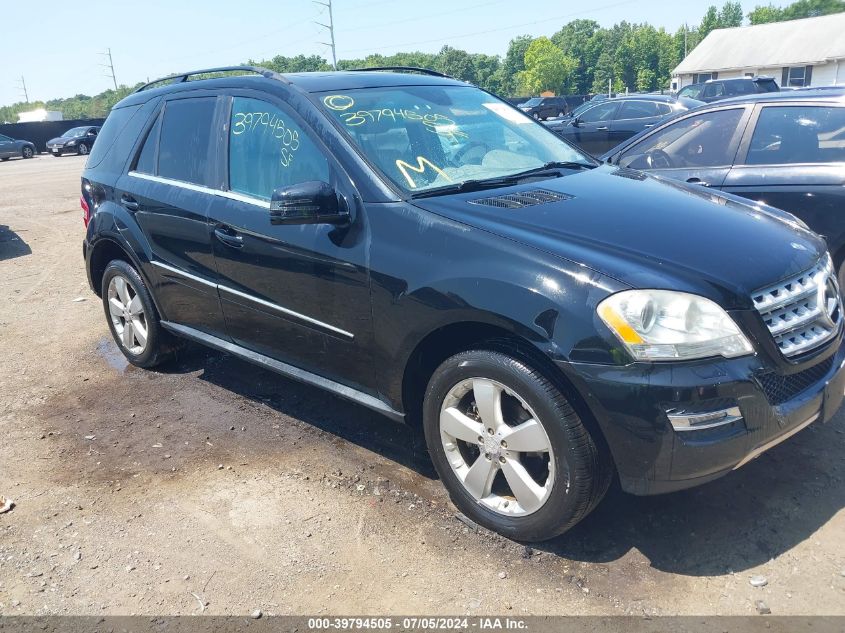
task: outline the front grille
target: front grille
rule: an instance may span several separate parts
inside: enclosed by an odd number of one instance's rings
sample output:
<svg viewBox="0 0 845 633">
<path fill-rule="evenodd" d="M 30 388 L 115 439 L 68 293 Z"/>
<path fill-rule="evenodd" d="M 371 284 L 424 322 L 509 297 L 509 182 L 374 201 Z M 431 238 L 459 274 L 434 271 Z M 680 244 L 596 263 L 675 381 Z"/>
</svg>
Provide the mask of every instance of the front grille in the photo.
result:
<svg viewBox="0 0 845 633">
<path fill-rule="evenodd" d="M 791 357 L 801 354 L 822 345 L 837 333 L 842 316 L 838 286 L 829 257 L 825 256 L 812 268 L 787 280 L 754 293 L 752 297 L 755 306 L 784 356 Z"/>
<path fill-rule="evenodd" d="M 574 196 L 563 193 L 542 189 L 534 189 L 510 194 L 481 198 L 468 201 L 472 204 L 476 204 L 501 208 L 516 209 L 570 199 Z"/>
<path fill-rule="evenodd" d="M 758 380 L 770 404 L 776 406 L 788 401 L 795 397 L 824 378 L 833 366 L 834 356 L 830 356 L 816 365 L 805 370 L 789 375 L 781 375 L 773 373 L 761 375 Z"/>
</svg>

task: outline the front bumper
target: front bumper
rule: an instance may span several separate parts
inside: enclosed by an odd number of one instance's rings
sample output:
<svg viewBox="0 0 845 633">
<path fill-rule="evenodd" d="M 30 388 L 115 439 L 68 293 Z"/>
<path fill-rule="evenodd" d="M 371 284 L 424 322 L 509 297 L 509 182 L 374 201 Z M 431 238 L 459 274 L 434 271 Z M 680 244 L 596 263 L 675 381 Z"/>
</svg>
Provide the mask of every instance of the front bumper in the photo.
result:
<svg viewBox="0 0 845 633">
<path fill-rule="evenodd" d="M 603 432 L 615 461 L 623 489 L 634 494 L 657 494 L 691 487 L 719 477 L 735 469 L 814 422 L 829 420 L 841 405 L 845 394 L 845 346 L 840 346 L 841 334 L 822 352 L 787 375 L 779 375 L 756 356 L 673 364 L 642 363 L 620 366 L 567 363 L 565 369 L 585 399 Z M 669 419 L 669 413 L 678 410 L 709 411 L 729 408 L 740 412 L 740 416 L 729 423 L 699 430 L 675 431 Z"/>
</svg>

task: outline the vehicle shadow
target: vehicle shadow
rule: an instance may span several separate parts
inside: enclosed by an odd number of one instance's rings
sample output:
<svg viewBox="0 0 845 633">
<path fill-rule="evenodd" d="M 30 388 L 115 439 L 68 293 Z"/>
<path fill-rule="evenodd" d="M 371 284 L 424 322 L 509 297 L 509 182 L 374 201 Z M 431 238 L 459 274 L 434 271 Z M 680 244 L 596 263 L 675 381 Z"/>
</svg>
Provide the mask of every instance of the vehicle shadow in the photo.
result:
<svg viewBox="0 0 845 633">
<path fill-rule="evenodd" d="M 632 550 L 638 550 L 660 571 L 693 576 L 710 576 L 742 571 L 761 564 L 785 552 L 811 536 L 845 506 L 845 466 L 840 458 L 845 451 L 845 408 L 830 423 L 814 425 L 739 470 L 707 485 L 667 495 L 639 497 L 623 493 L 616 484 L 593 513 L 564 535 L 546 543 L 532 544 L 533 549 L 571 560 L 593 563 L 607 563 L 621 559 Z M 365 408 L 219 352 L 189 344 L 163 371 L 170 374 L 200 371 L 200 379 L 265 405 L 394 461 L 430 479 L 438 478 L 417 433 Z"/>
<path fill-rule="evenodd" d="M 6 225 L 0 225 L 0 261 L 28 255 L 32 253 L 31 249 L 28 244 Z"/>
<path fill-rule="evenodd" d="M 159 369 L 164 373 L 189 373 L 200 370 L 200 379 L 254 401 L 263 403 L 279 413 L 296 419 L 390 459 L 429 479 L 436 479 L 437 475 L 429 459 L 420 434 L 409 426 L 395 422 L 362 406 L 319 389 L 282 376 L 229 355 L 194 344 L 187 344 L 180 351 L 176 360 Z"/>
</svg>

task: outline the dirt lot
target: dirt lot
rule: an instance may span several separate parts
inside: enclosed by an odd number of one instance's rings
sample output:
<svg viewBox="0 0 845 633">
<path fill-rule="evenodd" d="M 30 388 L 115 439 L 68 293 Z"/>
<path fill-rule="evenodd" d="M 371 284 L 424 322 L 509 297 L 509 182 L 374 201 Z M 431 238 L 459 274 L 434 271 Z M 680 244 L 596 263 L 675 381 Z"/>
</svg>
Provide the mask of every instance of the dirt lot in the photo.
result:
<svg viewBox="0 0 845 633">
<path fill-rule="evenodd" d="M 215 352 L 190 347 L 173 366 L 154 372 L 127 367 L 110 338 L 100 302 L 87 288 L 81 252 L 83 229 L 78 201 L 81 157 L 42 157 L 0 163 L 0 493 L 13 498 L 18 506 L 0 517 L 0 614 L 245 614 L 257 609 L 276 614 L 755 614 L 760 599 L 776 614 L 845 614 L 845 426 L 842 413 L 826 425 L 813 426 L 729 477 L 695 490 L 656 498 L 636 498 L 613 490 L 599 509 L 573 532 L 532 549 L 460 523 L 424 455 L 414 454 L 408 430 L 366 410 Z M 749 584 L 756 574 L 768 579 L 764 588 Z"/>
</svg>

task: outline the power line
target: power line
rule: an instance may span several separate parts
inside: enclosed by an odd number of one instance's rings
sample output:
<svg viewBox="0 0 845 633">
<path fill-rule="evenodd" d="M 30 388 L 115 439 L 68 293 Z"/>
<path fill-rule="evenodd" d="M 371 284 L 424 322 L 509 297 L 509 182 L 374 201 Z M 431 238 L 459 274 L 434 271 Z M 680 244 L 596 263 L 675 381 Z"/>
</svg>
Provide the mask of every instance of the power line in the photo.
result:
<svg viewBox="0 0 845 633">
<path fill-rule="evenodd" d="M 622 1 L 592 9 L 588 9 L 557 16 L 550 16 L 545 18 L 499 28 L 485 30 L 454 35 L 426 40 L 410 42 L 399 42 L 394 44 L 378 47 L 371 47 L 349 50 L 348 53 L 364 52 L 391 49 L 401 46 L 412 46 L 431 43 L 452 41 L 451 40 L 505 31 L 548 22 L 554 20 L 559 20 L 585 14 L 617 7 L 623 5 L 641 1 L 642 0 L 622 0 Z"/>
<path fill-rule="evenodd" d="M 110 74 L 106 74 L 107 77 L 111 77 L 114 85 L 114 89 L 117 91 L 118 87 L 114 71 L 112 56 L 110 47 L 109 49 L 108 47 L 107 52 L 100 54 L 108 57 L 108 64 L 99 64 L 102 66 L 110 70 Z"/>
<path fill-rule="evenodd" d="M 318 22 L 314 22 L 318 25 L 329 30 L 331 43 L 319 42 L 318 43 L 331 47 L 333 69 L 337 70 L 336 50 L 334 32 L 332 4 L 332 0 L 327 0 L 327 2 L 322 2 L 318 0 L 312 0 L 314 3 L 328 8 L 329 14 L 329 24 L 327 25 Z"/>
<path fill-rule="evenodd" d="M 357 26 L 353 28 L 344 28 L 343 33 L 379 28 L 410 22 L 417 22 L 427 17 L 440 18 L 443 16 L 475 9 L 488 6 L 513 1 L 511 0 L 492 0 L 455 9 L 425 16 L 415 16 L 398 20 L 361 26 Z"/>
</svg>

